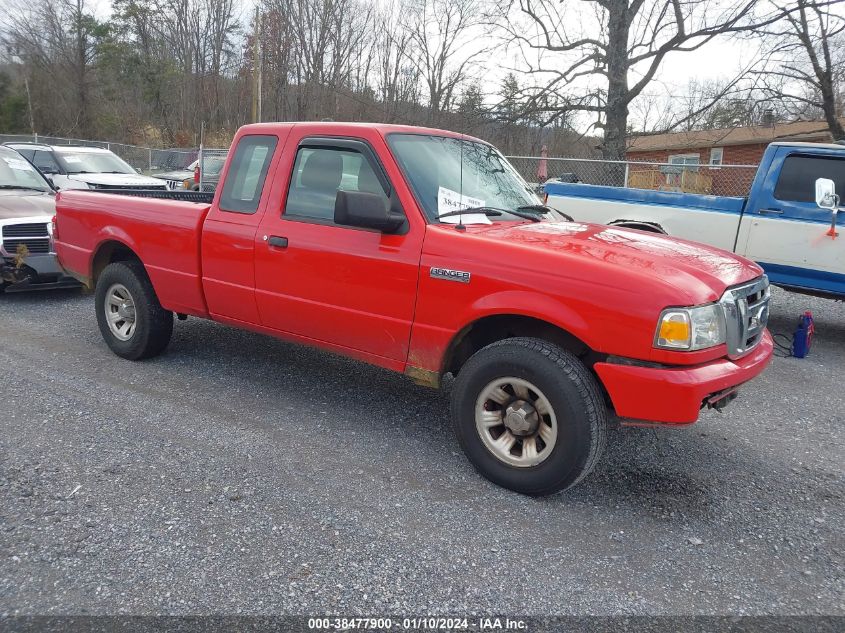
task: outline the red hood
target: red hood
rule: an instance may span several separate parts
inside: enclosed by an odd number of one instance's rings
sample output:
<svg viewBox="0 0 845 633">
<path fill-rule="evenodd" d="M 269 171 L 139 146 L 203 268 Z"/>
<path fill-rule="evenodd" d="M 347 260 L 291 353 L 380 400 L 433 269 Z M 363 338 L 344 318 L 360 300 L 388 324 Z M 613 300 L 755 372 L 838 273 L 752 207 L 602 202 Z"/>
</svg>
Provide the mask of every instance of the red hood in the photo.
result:
<svg viewBox="0 0 845 633">
<path fill-rule="evenodd" d="M 753 262 L 726 251 L 694 242 L 672 238 L 657 234 L 636 230 L 573 222 L 542 222 L 538 223 L 497 223 L 490 226 L 474 225 L 468 227 L 468 232 L 483 238 L 555 252 L 561 255 L 596 260 L 633 272 L 659 278 L 688 294 L 691 304 L 703 303 L 719 299 L 726 288 L 756 278 L 762 274 L 762 269 Z"/>
<path fill-rule="evenodd" d="M 55 196 L 48 194 L 31 191 L 11 190 L 0 190 L 0 220 L 45 216 L 53 216 L 55 212 Z"/>
</svg>

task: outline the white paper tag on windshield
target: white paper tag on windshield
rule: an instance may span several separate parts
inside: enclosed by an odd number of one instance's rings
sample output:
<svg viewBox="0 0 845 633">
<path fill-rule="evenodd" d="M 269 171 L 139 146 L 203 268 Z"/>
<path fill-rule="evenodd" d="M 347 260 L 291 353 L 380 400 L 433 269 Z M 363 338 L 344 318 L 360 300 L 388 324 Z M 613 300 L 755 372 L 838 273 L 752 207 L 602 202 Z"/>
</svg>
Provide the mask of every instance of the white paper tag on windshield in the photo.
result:
<svg viewBox="0 0 845 633">
<path fill-rule="evenodd" d="M 4 160 L 11 169 L 23 171 L 29 171 L 32 169 L 29 164 L 24 159 L 6 158 L 4 156 Z"/>
<path fill-rule="evenodd" d="M 465 195 L 443 187 L 439 187 L 438 196 L 438 215 L 441 216 L 450 212 L 468 208 L 480 207 L 485 205 L 485 201 Z M 486 215 L 479 213 L 470 213 L 461 216 L 457 215 L 442 219 L 442 222 L 456 224 L 461 221 L 464 224 L 493 224 Z"/>
</svg>

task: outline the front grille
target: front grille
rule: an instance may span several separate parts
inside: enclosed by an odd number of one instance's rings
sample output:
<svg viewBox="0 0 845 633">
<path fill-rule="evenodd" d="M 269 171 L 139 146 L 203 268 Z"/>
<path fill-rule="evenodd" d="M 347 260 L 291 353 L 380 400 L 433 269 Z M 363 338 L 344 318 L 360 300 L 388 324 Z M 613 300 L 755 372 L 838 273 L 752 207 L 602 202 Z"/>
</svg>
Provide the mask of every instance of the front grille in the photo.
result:
<svg viewBox="0 0 845 633">
<path fill-rule="evenodd" d="M 50 252 L 49 238 L 25 238 L 9 239 L 4 237 L 3 244 L 3 249 L 10 255 L 16 255 L 19 245 L 23 244 L 31 254 L 45 254 Z"/>
<path fill-rule="evenodd" d="M 167 180 L 166 183 L 167 188 L 170 190 L 184 189 L 183 182 L 185 181 L 177 180 Z"/>
<path fill-rule="evenodd" d="M 768 321 L 770 292 L 768 277 L 763 276 L 749 283 L 727 290 L 720 301 L 725 313 L 727 330 L 726 339 L 729 357 L 733 359 L 739 358 L 753 349 L 762 339 Z"/>
<path fill-rule="evenodd" d="M 30 223 L 28 224 L 13 224 L 2 226 L 2 235 L 4 238 L 21 237 L 45 237 L 49 236 L 47 223 Z"/>
</svg>

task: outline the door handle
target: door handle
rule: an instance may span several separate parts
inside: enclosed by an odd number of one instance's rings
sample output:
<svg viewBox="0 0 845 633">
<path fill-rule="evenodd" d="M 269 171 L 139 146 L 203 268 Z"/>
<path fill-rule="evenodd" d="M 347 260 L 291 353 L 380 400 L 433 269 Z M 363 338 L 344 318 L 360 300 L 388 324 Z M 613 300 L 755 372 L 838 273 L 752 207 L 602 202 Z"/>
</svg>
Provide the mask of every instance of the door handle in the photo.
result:
<svg viewBox="0 0 845 633">
<path fill-rule="evenodd" d="M 270 247 L 285 248 L 288 246 L 288 238 L 279 236 L 269 236 L 269 238 L 266 238 Z"/>
<path fill-rule="evenodd" d="M 780 209 L 762 208 L 758 210 L 758 214 L 765 215 L 783 215 L 784 211 Z"/>
</svg>

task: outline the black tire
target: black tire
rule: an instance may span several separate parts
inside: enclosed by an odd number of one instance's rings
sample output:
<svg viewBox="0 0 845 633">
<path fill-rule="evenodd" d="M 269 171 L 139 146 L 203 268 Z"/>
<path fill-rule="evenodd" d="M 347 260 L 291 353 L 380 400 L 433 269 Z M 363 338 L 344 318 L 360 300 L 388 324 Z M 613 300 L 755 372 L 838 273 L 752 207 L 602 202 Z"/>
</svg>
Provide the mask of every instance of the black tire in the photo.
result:
<svg viewBox="0 0 845 633">
<path fill-rule="evenodd" d="M 131 360 L 137 360 L 156 356 L 163 352 L 171 339 L 173 327 L 173 313 L 162 308 L 142 263 L 137 261 L 125 261 L 108 264 L 97 280 L 95 292 L 95 306 L 98 325 L 105 342 L 116 355 Z M 111 330 L 106 317 L 105 306 L 107 293 L 114 284 L 121 284 L 128 290 L 134 303 L 135 311 L 135 323 L 134 330 L 128 340 L 121 340 Z"/>
<path fill-rule="evenodd" d="M 538 496 L 551 494 L 574 486 L 591 472 L 604 450 L 607 433 L 607 410 L 595 378 L 574 354 L 544 340 L 519 337 L 495 342 L 474 354 L 460 370 L 453 388 L 451 404 L 453 423 L 462 449 L 478 471 L 493 483 L 526 495 Z M 476 402 L 487 385 L 498 378 L 513 377 L 527 381 L 541 390 L 549 402 L 557 420 L 556 440 L 547 457 L 537 465 L 517 467 L 504 462 L 486 447 L 476 426 Z"/>
</svg>

